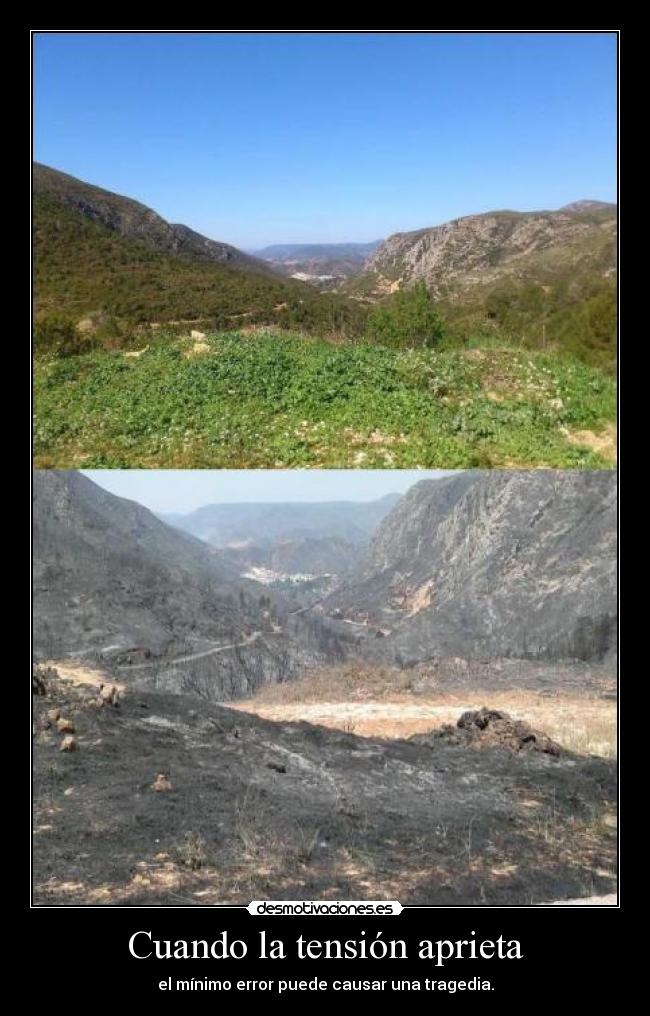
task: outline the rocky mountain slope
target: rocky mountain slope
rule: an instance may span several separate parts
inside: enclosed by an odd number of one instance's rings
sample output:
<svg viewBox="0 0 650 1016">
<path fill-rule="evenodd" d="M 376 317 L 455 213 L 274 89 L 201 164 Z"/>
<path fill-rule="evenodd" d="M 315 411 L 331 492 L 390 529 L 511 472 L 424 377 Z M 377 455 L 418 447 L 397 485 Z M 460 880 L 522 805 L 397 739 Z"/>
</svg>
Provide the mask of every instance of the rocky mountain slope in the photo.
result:
<svg viewBox="0 0 650 1016">
<path fill-rule="evenodd" d="M 531 264 L 531 259 L 554 256 L 564 262 L 570 253 L 593 263 L 594 270 L 605 275 L 613 275 L 615 262 L 616 206 L 598 202 L 578 202 L 558 210 L 526 213 L 503 211 L 467 216 L 438 226 L 391 236 L 369 257 L 365 271 L 375 282 L 376 290 L 388 290 L 396 283 L 407 285 L 421 279 L 435 296 L 443 296 L 451 290 L 491 281 L 509 275 L 522 275 Z"/>
<path fill-rule="evenodd" d="M 240 579 L 238 568 L 201 542 L 164 524 L 142 506 L 104 491 L 81 474 L 38 470 L 34 475 L 34 645 L 37 655 L 50 658 L 66 655 L 108 659 L 129 678 L 173 690 L 190 690 L 209 698 L 226 698 L 244 693 L 266 681 L 289 679 L 312 662 L 342 658 L 342 641 L 316 619 L 290 615 L 289 606 L 256 583 Z"/>
<path fill-rule="evenodd" d="M 616 475 L 609 472 L 476 472 L 415 484 L 382 523 L 358 572 L 319 607 L 337 618 L 350 619 L 374 636 L 376 629 L 385 637 L 365 639 L 360 652 L 407 664 L 453 656 L 479 660 L 507 656 L 546 660 L 605 660 L 613 658 L 616 644 Z"/>
<path fill-rule="evenodd" d="M 498 211 L 464 217 L 438 226 L 390 236 L 370 257 L 361 273 L 347 281 L 341 289 L 363 300 L 378 300 L 422 281 L 439 304 L 448 335 L 461 340 L 490 336 L 533 348 L 554 347 L 567 350 L 592 363 L 611 369 L 615 363 L 616 347 L 617 296 L 616 292 L 617 206 L 603 202 L 579 201 L 556 211 L 529 212 Z"/>
</svg>

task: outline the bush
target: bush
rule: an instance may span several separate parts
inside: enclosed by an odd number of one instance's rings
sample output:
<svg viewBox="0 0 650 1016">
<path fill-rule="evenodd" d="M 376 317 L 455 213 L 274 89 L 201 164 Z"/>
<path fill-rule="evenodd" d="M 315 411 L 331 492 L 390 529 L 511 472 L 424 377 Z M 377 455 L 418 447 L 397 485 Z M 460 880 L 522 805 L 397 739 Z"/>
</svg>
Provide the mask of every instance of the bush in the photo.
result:
<svg viewBox="0 0 650 1016">
<path fill-rule="evenodd" d="M 423 282 L 418 282 L 411 288 L 399 291 L 385 303 L 374 309 L 369 316 L 367 332 L 370 339 L 379 343 L 395 348 L 432 348 L 439 344 L 444 334 L 442 323 L 431 296 Z"/>
<path fill-rule="evenodd" d="M 117 319 L 113 317 L 104 317 L 98 321 L 94 329 L 95 341 L 98 346 L 103 349 L 108 351 L 113 350 L 119 350 L 127 347 L 132 344 L 132 333 Z"/>
<path fill-rule="evenodd" d="M 68 356 L 87 351 L 91 348 L 91 341 L 89 337 L 80 333 L 72 319 L 60 313 L 53 313 L 41 317 L 34 322 L 34 350 L 35 354 L 50 353 L 62 356 Z"/>
</svg>

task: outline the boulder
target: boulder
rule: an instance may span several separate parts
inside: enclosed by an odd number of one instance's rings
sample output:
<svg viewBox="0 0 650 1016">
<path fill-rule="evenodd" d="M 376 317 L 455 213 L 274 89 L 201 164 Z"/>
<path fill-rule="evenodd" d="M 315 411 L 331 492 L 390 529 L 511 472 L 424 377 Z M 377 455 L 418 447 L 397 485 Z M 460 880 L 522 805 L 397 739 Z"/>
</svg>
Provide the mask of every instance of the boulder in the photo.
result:
<svg viewBox="0 0 650 1016">
<path fill-rule="evenodd" d="M 158 773 L 154 781 L 151 785 L 151 789 L 156 792 L 168 792 L 172 790 L 172 786 L 168 774 L 162 773 Z"/>
</svg>

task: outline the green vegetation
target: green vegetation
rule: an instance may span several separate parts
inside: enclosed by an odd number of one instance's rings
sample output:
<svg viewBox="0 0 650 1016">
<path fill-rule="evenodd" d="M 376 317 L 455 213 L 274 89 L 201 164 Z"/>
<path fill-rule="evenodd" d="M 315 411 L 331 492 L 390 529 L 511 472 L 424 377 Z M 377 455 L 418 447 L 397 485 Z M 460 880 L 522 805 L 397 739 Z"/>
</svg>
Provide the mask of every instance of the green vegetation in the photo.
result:
<svg viewBox="0 0 650 1016">
<path fill-rule="evenodd" d="M 490 213 L 490 218 L 498 219 L 491 245 L 483 244 L 468 231 L 463 246 L 441 246 L 436 257 L 427 264 L 427 251 L 417 263 L 404 256 L 426 230 L 405 235 L 402 241 L 381 266 L 349 278 L 342 289 L 368 305 L 380 298 L 377 310 L 370 312 L 370 321 L 400 295 L 381 297 L 389 284 L 409 285 L 411 279 L 425 277 L 429 291 L 436 295 L 437 309 L 444 325 L 444 344 L 451 348 L 491 340 L 533 350 L 569 352 L 586 363 L 615 372 L 617 328 L 616 255 L 616 217 L 614 208 L 606 207 L 577 213 L 572 224 L 557 213 L 546 214 L 547 226 L 555 226 L 542 238 L 533 230 L 529 238 L 532 248 L 528 253 L 509 245 L 512 225 L 528 216 L 511 213 Z"/>
<path fill-rule="evenodd" d="M 47 193 L 34 198 L 35 336 L 37 350 L 52 348 L 51 333 L 68 327 L 64 350 L 69 353 L 73 335 L 78 332 L 78 349 L 87 348 L 89 332 L 79 332 L 79 322 L 111 322 L 112 328 L 129 336 L 137 326 L 153 323 L 196 322 L 215 329 L 261 323 L 321 333 L 358 334 L 363 328 L 367 311 L 356 302 L 332 295 L 321 295 L 309 285 L 262 271 L 199 259 L 195 256 L 162 252 L 144 243 L 127 237 L 69 207 Z"/>
<path fill-rule="evenodd" d="M 596 468 L 613 464 L 612 428 L 615 417 L 615 383 L 608 375 L 566 356 L 511 348 L 398 350 L 376 345 L 329 342 L 263 330 L 253 335 L 231 332 L 211 335 L 199 345 L 166 333 L 139 355 L 102 349 L 71 356 L 38 355 L 35 365 L 35 463 L 41 467 L 306 467 L 465 467 L 534 466 Z"/>
<path fill-rule="evenodd" d="M 501 257 L 516 217 L 508 213 L 476 276 L 460 284 L 451 271 L 465 270 L 465 252 L 457 253 L 442 270 L 437 303 L 421 281 L 372 304 L 371 299 L 408 274 L 398 259 L 392 267 L 394 277 L 381 280 L 362 275 L 345 287 L 351 296 L 320 293 L 309 285 L 275 274 L 240 251 L 169 224 L 144 206 L 43 167 L 35 167 L 34 182 L 36 464 L 45 467 L 272 467 L 276 466 L 387 467 L 547 466 L 593 468 L 613 464 L 614 381 L 607 373 L 613 367 L 616 321 L 611 210 L 594 219 L 594 229 L 517 258 L 515 267 L 502 272 Z M 194 329 L 210 336 L 196 344 L 186 337 Z"/>
<path fill-rule="evenodd" d="M 613 211 L 609 208 L 581 212 L 576 222 L 589 221 L 594 228 L 560 236 L 558 242 L 519 257 L 512 264 L 501 265 L 513 224 L 527 217 L 512 213 L 494 213 L 501 223 L 492 248 L 483 251 L 479 275 L 462 281 L 463 260 L 456 252 L 431 286 L 440 294 L 436 304 L 422 281 L 377 301 L 379 280 L 372 271 L 349 279 L 344 288 L 350 296 L 320 293 L 307 284 L 275 274 L 241 252 L 216 244 L 212 245 L 235 259 L 227 262 L 211 259 L 200 244 L 211 242 L 179 227 L 173 227 L 142 205 L 39 165 L 34 170 L 35 345 L 37 353 L 56 352 L 61 355 L 138 346 L 153 325 L 169 331 L 244 329 L 262 324 L 336 339 L 363 338 L 395 349 L 467 346 L 493 340 L 532 349 L 568 351 L 586 362 L 610 371 L 614 369 L 616 333 L 615 238 Z M 392 281 L 409 277 L 408 267 L 397 258 L 387 270 Z"/>
<path fill-rule="evenodd" d="M 376 306 L 369 316 L 366 333 L 369 338 L 381 344 L 396 348 L 432 348 L 439 344 L 443 336 L 443 326 L 432 298 L 423 282 L 417 282 L 412 287 L 398 291 L 386 301 Z"/>
<path fill-rule="evenodd" d="M 531 349 L 546 350 L 555 349 L 571 353 L 586 363 L 614 372 L 616 360 L 617 308 L 616 286 L 606 279 L 577 280 L 571 285 L 563 278 L 543 285 L 532 281 L 506 280 L 492 286 L 467 292 L 463 301 L 445 302 L 441 305 L 447 327 L 448 341 L 452 344 L 470 343 L 475 336 L 493 337 Z"/>
</svg>

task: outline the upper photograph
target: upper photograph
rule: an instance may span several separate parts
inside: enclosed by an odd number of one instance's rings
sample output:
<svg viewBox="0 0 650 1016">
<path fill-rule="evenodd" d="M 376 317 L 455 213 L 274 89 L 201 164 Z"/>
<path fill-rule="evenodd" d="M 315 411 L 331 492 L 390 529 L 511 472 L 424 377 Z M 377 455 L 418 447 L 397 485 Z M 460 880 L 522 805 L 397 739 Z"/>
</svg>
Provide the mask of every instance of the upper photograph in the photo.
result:
<svg viewBox="0 0 650 1016">
<path fill-rule="evenodd" d="M 611 469 L 616 466 L 617 232 L 617 36 L 615 32 L 43 32 L 33 36 L 33 455 L 39 469 L 531 469 Z"/>
</svg>

